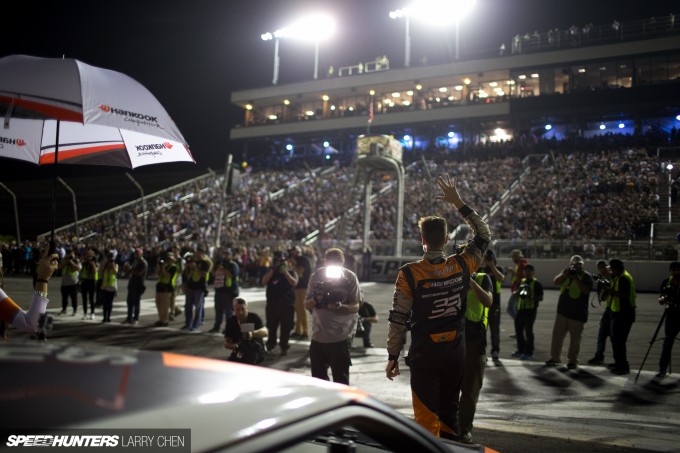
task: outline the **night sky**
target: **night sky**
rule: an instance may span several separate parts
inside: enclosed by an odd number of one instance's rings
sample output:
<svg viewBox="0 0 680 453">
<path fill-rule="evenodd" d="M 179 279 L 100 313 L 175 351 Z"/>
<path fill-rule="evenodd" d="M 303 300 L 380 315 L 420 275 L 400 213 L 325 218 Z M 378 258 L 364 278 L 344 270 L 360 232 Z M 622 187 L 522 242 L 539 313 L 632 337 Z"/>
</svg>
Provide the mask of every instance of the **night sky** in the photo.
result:
<svg viewBox="0 0 680 453">
<path fill-rule="evenodd" d="M 68 57 L 125 73 L 142 83 L 160 100 L 185 136 L 200 167 L 222 168 L 227 153 L 242 148 L 229 142 L 229 130 L 242 119 L 242 112 L 229 103 L 230 91 L 271 85 L 274 43 L 260 40 L 261 33 L 283 27 L 310 9 L 327 12 L 336 18 L 338 30 L 331 40 L 321 45 L 319 71 L 322 76 L 329 65 L 346 66 L 387 54 L 393 68 L 402 67 L 404 58 L 404 21 L 389 19 L 389 11 L 404 7 L 408 0 L 338 0 L 334 1 L 252 0 L 203 0 L 13 1 L 12 14 L 4 14 L 0 31 L 0 56 L 19 53 L 47 57 Z M 461 56 L 497 49 L 504 40 L 508 49 L 511 36 L 536 30 L 543 32 L 555 27 L 565 29 L 572 25 L 603 24 L 670 14 L 671 4 L 678 6 L 680 2 L 575 0 L 479 0 L 461 27 Z M 411 22 L 412 67 L 426 55 L 430 64 L 453 61 L 455 35 L 452 28 L 441 30 Z M 280 84 L 312 79 L 314 45 L 281 40 Z M 22 177 L 30 177 L 32 172 L 28 166 Z"/>
</svg>

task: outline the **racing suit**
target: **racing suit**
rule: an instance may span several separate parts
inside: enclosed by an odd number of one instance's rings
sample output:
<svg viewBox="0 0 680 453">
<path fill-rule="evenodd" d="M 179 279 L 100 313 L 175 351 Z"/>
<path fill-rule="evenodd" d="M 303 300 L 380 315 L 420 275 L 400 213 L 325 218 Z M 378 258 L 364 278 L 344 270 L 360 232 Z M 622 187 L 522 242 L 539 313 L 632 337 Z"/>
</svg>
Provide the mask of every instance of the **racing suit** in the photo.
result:
<svg viewBox="0 0 680 453">
<path fill-rule="evenodd" d="M 490 241 L 490 232 L 487 225 L 476 212 L 465 204 L 458 210 L 475 234 L 461 253 L 446 257 L 442 251 L 427 251 L 422 260 L 403 266 L 398 273 L 389 321 L 387 348 L 390 360 L 396 360 L 403 346 L 408 325 L 411 331 L 411 343 L 407 360 L 411 376 L 412 403 L 416 422 L 437 436 L 458 439 L 460 435 L 458 415 L 460 389 L 465 357 L 465 331 L 466 295 L 469 284 L 469 277 L 483 261 L 483 255 Z"/>
</svg>

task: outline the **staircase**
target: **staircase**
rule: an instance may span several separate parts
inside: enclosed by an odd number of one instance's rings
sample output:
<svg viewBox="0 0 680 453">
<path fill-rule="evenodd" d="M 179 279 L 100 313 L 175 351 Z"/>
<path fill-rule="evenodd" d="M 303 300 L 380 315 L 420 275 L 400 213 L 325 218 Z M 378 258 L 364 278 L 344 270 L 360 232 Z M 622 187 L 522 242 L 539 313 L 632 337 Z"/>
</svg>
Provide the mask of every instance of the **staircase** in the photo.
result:
<svg viewBox="0 0 680 453">
<path fill-rule="evenodd" d="M 670 217 L 669 214 L 669 180 L 662 176 L 659 180 L 658 188 L 660 197 L 659 220 L 654 226 L 655 240 L 657 243 L 662 242 L 677 242 L 676 236 L 680 231 L 680 200 L 676 200 L 670 207 Z"/>
</svg>

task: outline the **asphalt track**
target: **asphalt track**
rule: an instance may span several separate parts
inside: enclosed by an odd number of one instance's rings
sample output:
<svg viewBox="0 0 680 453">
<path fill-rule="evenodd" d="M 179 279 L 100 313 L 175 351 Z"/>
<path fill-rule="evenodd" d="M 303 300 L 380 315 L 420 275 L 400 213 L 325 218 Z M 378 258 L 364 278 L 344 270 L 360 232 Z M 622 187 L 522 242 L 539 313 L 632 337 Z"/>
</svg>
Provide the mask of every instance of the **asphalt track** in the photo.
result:
<svg viewBox="0 0 680 453">
<path fill-rule="evenodd" d="M 632 374 L 623 376 L 612 376 L 604 366 L 589 366 L 585 363 L 593 355 L 601 307 L 594 301 L 584 333 L 580 356 L 581 363 L 576 370 L 546 366 L 557 299 L 557 291 L 547 289 L 545 299 L 540 306 L 535 326 L 536 348 L 534 360 L 522 361 L 510 357 L 516 346 L 509 335 L 514 330 L 508 316 L 503 314 L 501 325 L 501 361 L 495 364 L 489 359 L 475 419 L 474 440 L 502 452 L 638 452 L 643 451 L 680 452 L 680 377 L 675 373 L 659 382 L 654 381 L 663 334 L 661 329 L 638 378 L 638 371 L 663 313 L 655 294 L 639 293 L 637 317 L 628 341 L 628 354 Z M 101 318 L 83 321 L 81 307 L 76 315 L 56 316 L 54 328 L 48 334 L 48 341 L 110 345 L 140 349 L 169 351 L 219 359 L 226 358 L 221 335 L 203 332 L 191 333 L 179 330 L 183 323 L 183 316 L 164 328 L 152 327 L 157 318 L 153 295 L 154 281 L 148 282 L 139 326 L 120 325 L 126 314 L 125 298 L 127 282 L 122 279 L 114 307 L 113 323 L 101 324 Z M 392 284 L 361 283 L 366 297 L 375 306 L 381 321 L 374 327 L 372 342 L 378 347 L 363 349 L 360 339 L 355 339 L 352 354 L 351 384 L 367 392 L 412 418 L 408 368 L 402 364 L 402 375 L 391 382 L 384 377 L 387 313 L 391 305 Z M 309 375 L 308 341 L 293 341 L 288 355 L 281 356 L 277 348 L 265 359 L 264 366 Z M 30 278 L 8 277 L 4 288 L 21 306 L 30 302 L 31 284 Z M 252 310 L 264 316 L 264 288 L 242 288 L 242 295 L 251 305 Z M 61 309 L 58 277 L 50 283 L 51 300 L 48 311 L 56 315 Z M 209 331 L 213 323 L 213 300 L 210 294 L 206 302 L 206 320 L 202 330 Z M 680 347 L 675 347 L 672 363 L 680 363 Z M 24 338 L 24 334 L 10 330 L 10 340 Z M 509 295 L 509 290 L 504 287 L 503 302 Z M 609 344 L 607 362 L 611 362 L 611 348 Z"/>
</svg>

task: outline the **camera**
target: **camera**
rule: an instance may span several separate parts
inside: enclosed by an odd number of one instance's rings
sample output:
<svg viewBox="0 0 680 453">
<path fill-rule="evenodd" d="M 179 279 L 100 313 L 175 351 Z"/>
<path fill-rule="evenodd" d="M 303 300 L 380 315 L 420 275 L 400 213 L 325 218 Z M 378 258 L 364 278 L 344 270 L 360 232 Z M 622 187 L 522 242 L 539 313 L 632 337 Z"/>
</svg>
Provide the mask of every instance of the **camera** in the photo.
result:
<svg viewBox="0 0 680 453">
<path fill-rule="evenodd" d="M 676 292 L 675 288 L 669 286 L 663 289 L 661 296 L 662 300 L 665 302 L 666 308 L 671 308 L 675 309 L 680 307 L 680 301 L 677 300 L 676 296 Z"/>
<path fill-rule="evenodd" d="M 38 327 L 35 333 L 34 338 L 42 341 L 46 340 L 46 332 L 53 328 L 54 317 L 46 313 L 42 313 L 39 318 L 38 323 Z"/>
<path fill-rule="evenodd" d="M 610 281 L 607 277 L 601 274 L 598 274 L 593 276 L 593 278 L 597 286 L 598 290 L 605 287 L 609 287 L 611 282 Z"/>
<path fill-rule="evenodd" d="M 275 252 L 274 256 L 273 257 L 273 263 L 272 268 L 276 271 L 281 271 L 282 266 L 286 263 L 287 257 L 284 252 Z"/>
<path fill-rule="evenodd" d="M 525 298 L 529 296 L 529 288 L 527 283 L 522 283 L 519 287 L 519 294 L 518 292 L 519 297 Z"/>
<path fill-rule="evenodd" d="M 346 279 L 344 278 L 341 266 L 326 266 L 325 273 L 326 280 L 320 283 L 316 289 L 314 295 L 314 299 L 316 303 L 316 308 L 327 308 L 330 306 L 339 306 L 348 298 L 347 289 L 348 285 Z"/>
<path fill-rule="evenodd" d="M 578 273 L 578 271 L 575 265 L 571 265 L 567 272 L 568 275 L 571 276 L 576 276 Z"/>
</svg>

